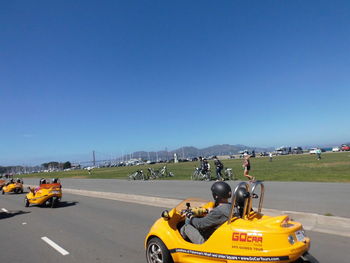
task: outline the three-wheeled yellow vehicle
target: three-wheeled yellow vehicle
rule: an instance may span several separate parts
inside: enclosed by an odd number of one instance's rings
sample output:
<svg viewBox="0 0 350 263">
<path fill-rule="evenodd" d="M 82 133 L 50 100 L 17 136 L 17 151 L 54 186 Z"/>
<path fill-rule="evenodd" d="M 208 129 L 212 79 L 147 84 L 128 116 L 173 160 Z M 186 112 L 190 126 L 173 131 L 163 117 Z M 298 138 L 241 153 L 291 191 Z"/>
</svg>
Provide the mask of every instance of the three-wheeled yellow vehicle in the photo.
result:
<svg viewBox="0 0 350 263">
<path fill-rule="evenodd" d="M 55 183 L 45 184 L 41 184 L 37 189 L 29 188 L 31 187 L 27 188 L 31 191 L 26 195 L 25 200 L 25 207 L 27 207 L 31 204 L 41 205 L 45 205 L 50 207 L 52 208 L 57 206 L 62 197 L 62 186 L 60 182 L 59 181 Z"/>
<path fill-rule="evenodd" d="M 1 191 L 4 185 L 5 187 L 6 181 L 7 180 L 1 179 L 0 179 L 0 189 Z"/>
<path fill-rule="evenodd" d="M 2 187 L 2 194 L 9 193 L 17 193 L 15 194 L 23 193 L 23 180 L 19 179 L 18 179 L 15 181 L 12 179 Z"/>
<path fill-rule="evenodd" d="M 262 206 L 264 194 L 264 184 L 260 181 L 253 183 L 251 189 L 247 183 L 243 182 L 237 185 L 232 195 L 230 212 L 228 221 L 217 228 L 203 244 L 194 244 L 184 239 L 181 235 L 179 230 L 184 225 L 185 217 L 184 211 L 188 211 L 196 207 L 200 207 L 208 209 L 214 207 L 214 203 L 199 199 L 194 198 L 186 199 L 170 211 L 164 210 L 160 219 L 158 219 L 151 228 L 145 239 L 146 258 L 148 263 L 168 263 L 172 262 L 193 263 L 201 263 L 218 262 L 223 263 L 272 262 L 276 263 L 303 262 L 311 262 L 316 263 L 318 261 L 308 253 L 310 246 L 310 239 L 306 236 L 301 223 L 293 221 L 286 215 L 271 217 L 262 214 Z M 249 194 L 245 199 L 241 212 L 237 216 L 235 207 L 238 188 L 244 187 Z M 256 211 L 253 210 L 253 202 L 257 207 Z"/>
</svg>

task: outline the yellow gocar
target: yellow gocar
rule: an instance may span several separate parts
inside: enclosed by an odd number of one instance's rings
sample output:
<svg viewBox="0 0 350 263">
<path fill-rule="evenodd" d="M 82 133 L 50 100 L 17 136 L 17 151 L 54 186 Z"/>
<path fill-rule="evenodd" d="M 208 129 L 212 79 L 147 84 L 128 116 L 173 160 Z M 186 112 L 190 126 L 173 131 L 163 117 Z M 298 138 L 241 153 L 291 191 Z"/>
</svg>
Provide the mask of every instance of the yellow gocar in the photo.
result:
<svg viewBox="0 0 350 263">
<path fill-rule="evenodd" d="M 170 263 L 174 262 L 189 263 L 207 263 L 211 262 L 230 263 L 264 262 L 284 263 L 291 262 L 308 262 L 317 263 L 318 261 L 308 253 L 310 246 L 310 239 L 306 237 L 301 223 L 290 220 L 287 215 L 283 215 L 274 217 L 266 216 L 261 213 L 264 193 L 264 187 L 263 183 L 259 181 L 252 185 L 251 192 L 248 183 L 242 182 L 236 187 L 232 196 L 230 215 L 228 221 L 217 228 L 211 236 L 202 244 L 194 244 L 187 241 L 182 237 L 179 230 L 184 223 L 185 219 L 184 211 L 188 211 L 192 207 L 212 208 L 214 203 L 199 199 L 191 198 L 183 201 L 169 212 L 166 210 L 162 213 L 162 217 L 157 220 L 151 228 L 145 239 L 146 258 L 148 263 Z M 238 187 L 245 187 L 250 194 L 245 200 L 244 207 L 240 216 L 236 216 L 234 212 L 235 208 L 232 204 L 236 204 L 236 198 Z M 252 209 L 253 203 L 255 197 L 258 207 L 257 212 Z"/>
<path fill-rule="evenodd" d="M 62 187 L 60 183 L 54 183 L 50 184 L 41 184 L 39 188 L 35 191 L 34 189 L 30 188 L 29 187 L 30 192 L 26 195 L 25 200 L 25 207 L 27 207 L 31 204 L 42 205 L 46 205 L 53 208 L 54 207 L 58 205 L 62 197 Z"/>
<path fill-rule="evenodd" d="M 1 191 L 4 185 L 5 187 L 6 181 L 6 180 L 0 179 L 0 189 Z"/>
<path fill-rule="evenodd" d="M 17 193 L 15 194 L 23 193 L 23 182 L 22 180 L 18 180 L 15 182 L 10 182 L 5 184 L 2 188 L 2 194 L 9 193 Z"/>
</svg>

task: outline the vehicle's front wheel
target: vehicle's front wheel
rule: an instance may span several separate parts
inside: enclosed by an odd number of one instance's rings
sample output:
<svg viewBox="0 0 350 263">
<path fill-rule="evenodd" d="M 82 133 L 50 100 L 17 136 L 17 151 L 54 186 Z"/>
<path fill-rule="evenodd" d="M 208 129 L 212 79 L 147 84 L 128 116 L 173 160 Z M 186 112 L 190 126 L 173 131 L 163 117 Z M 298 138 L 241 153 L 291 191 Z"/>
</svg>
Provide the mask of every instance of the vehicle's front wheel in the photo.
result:
<svg viewBox="0 0 350 263">
<path fill-rule="evenodd" d="M 319 261 L 317 259 L 307 252 L 301 257 L 305 260 L 307 261 L 305 262 L 315 263 L 319 263 Z"/>
<path fill-rule="evenodd" d="M 292 263 L 319 263 L 319 261 L 317 259 L 307 252 L 304 255 L 296 261 Z"/>
<path fill-rule="evenodd" d="M 25 207 L 29 207 L 29 202 L 28 198 L 25 198 Z"/>
<path fill-rule="evenodd" d="M 173 260 L 171 256 L 169 251 L 165 245 L 159 238 L 155 237 L 153 237 L 148 241 L 147 246 L 146 254 L 147 262 L 150 263 L 173 263 Z"/>
<path fill-rule="evenodd" d="M 52 197 L 50 203 L 49 204 L 51 208 L 55 208 L 57 206 L 58 202 L 59 202 L 57 197 Z"/>
</svg>

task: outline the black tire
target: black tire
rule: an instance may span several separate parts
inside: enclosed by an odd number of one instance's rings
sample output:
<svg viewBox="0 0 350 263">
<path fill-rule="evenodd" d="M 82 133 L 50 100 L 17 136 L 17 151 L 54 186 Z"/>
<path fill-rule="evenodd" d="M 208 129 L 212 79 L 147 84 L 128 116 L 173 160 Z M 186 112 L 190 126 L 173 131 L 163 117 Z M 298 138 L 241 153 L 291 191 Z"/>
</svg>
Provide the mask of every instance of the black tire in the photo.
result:
<svg viewBox="0 0 350 263">
<path fill-rule="evenodd" d="M 28 198 L 25 198 L 25 207 L 29 207 L 29 202 Z"/>
<path fill-rule="evenodd" d="M 309 253 L 305 253 L 303 256 L 303 259 L 307 261 L 305 262 L 314 263 L 319 263 L 319 261 L 314 257 L 310 254 Z"/>
<path fill-rule="evenodd" d="M 148 263 L 173 263 L 173 260 L 169 251 L 165 245 L 159 238 L 155 237 L 153 237 L 148 241 L 146 251 L 146 258 Z"/>
<path fill-rule="evenodd" d="M 197 175 L 197 171 L 194 171 L 191 176 L 191 180 L 196 180 L 197 178 L 196 179 Z"/>
<path fill-rule="evenodd" d="M 2 195 L 6 194 L 5 193 L 3 189 L 2 191 Z"/>
<path fill-rule="evenodd" d="M 54 197 L 52 197 L 50 203 L 50 207 L 52 208 L 56 207 L 56 200 L 58 200 Z"/>
<path fill-rule="evenodd" d="M 317 259 L 307 252 L 308 253 L 306 253 L 296 261 L 292 263 L 319 263 L 319 261 Z"/>
</svg>

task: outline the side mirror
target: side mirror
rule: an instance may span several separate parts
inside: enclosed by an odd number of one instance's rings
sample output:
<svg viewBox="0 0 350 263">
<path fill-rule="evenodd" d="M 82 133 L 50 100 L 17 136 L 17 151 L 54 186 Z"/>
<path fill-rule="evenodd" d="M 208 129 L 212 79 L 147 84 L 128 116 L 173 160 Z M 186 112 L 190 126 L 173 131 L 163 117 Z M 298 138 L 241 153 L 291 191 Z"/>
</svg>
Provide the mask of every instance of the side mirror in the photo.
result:
<svg viewBox="0 0 350 263">
<path fill-rule="evenodd" d="M 162 218 L 167 221 L 168 220 L 170 219 L 169 211 L 168 210 L 164 210 L 161 215 Z"/>
</svg>

